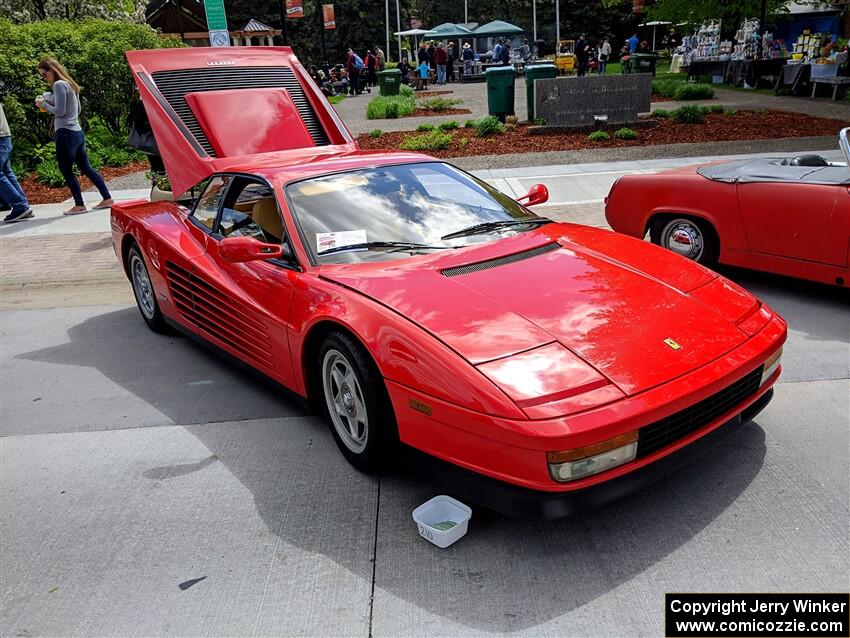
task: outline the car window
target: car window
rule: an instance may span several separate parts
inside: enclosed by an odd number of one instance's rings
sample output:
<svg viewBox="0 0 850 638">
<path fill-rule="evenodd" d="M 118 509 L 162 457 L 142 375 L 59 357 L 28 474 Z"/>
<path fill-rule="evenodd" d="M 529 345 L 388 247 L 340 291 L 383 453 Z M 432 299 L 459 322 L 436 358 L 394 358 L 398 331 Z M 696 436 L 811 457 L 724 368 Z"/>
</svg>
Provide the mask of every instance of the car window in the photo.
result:
<svg viewBox="0 0 850 638">
<path fill-rule="evenodd" d="M 303 234 L 306 247 L 319 263 L 336 263 L 405 258 L 401 252 L 357 250 L 320 255 L 330 246 L 353 245 L 372 242 L 409 242 L 440 248 L 451 248 L 494 240 L 513 232 L 524 232 L 532 227 L 508 226 L 498 233 L 471 234 L 443 240 L 444 236 L 478 224 L 537 218 L 534 214 L 491 186 L 449 165 L 438 162 L 423 162 L 362 169 L 322 176 L 293 183 L 286 188 L 291 210 Z"/>
<path fill-rule="evenodd" d="M 197 222 L 212 232 L 214 228 L 216 219 L 223 194 L 230 179 L 228 176 L 214 176 L 209 182 L 194 211 L 193 216 Z"/>
<path fill-rule="evenodd" d="M 227 194 L 217 232 L 225 237 L 251 237 L 263 242 L 272 243 L 281 243 L 283 239 L 283 226 L 273 191 L 267 184 L 244 177 L 236 177 Z"/>
</svg>

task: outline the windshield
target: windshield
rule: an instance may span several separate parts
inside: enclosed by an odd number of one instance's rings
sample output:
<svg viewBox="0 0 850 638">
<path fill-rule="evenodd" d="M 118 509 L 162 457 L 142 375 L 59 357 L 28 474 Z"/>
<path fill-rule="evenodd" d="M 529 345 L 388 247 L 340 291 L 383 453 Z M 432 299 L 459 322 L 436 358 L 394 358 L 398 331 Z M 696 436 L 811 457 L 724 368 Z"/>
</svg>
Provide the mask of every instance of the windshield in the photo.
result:
<svg viewBox="0 0 850 638">
<path fill-rule="evenodd" d="M 341 263 L 404 258 L 413 253 L 452 248 L 489 241 L 512 233 L 529 231 L 541 219 L 498 190 L 444 163 L 432 162 L 370 168 L 324 176 L 291 184 L 286 189 L 293 213 L 313 259 L 319 263 Z M 529 224 L 495 224 L 461 236 L 441 239 L 446 236 L 482 223 L 495 222 L 511 222 L 518 219 L 532 220 Z M 401 249 L 386 243 L 418 244 Z"/>
</svg>

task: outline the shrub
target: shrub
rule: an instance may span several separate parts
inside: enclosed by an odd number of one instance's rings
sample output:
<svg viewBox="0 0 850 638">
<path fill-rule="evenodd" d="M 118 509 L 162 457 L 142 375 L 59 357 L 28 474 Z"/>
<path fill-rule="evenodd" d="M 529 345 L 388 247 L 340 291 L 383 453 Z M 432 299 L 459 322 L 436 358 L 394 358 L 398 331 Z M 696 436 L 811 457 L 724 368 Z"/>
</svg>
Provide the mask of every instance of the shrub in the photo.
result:
<svg viewBox="0 0 850 638">
<path fill-rule="evenodd" d="M 668 118 L 670 114 L 667 110 L 661 109 L 654 109 L 656 110 L 652 111 L 652 115 L 657 118 L 663 119 Z"/>
<path fill-rule="evenodd" d="M 472 119 L 467 119 L 464 124 L 464 128 L 474 128 L 475 126 L 476 120 Z"/>
<path fill-rule="evenodd" d="M 546 126 L 547 122 L 546 118 L 542 117 L 539 117 L 534 119 L 533 123 L 537 126 Z"/>
<path fill-rule="evenodd" d="M 733 116 L 737 114 L 737 110 L 735 109 L 729 109 L 724 111 L 724 114 L 728 116 Z"/>
<path fill-rule="evenodd" d="M 382 134 L 382 130 L 376 128 L 369 132 L 369 137 L 375 139 L 375 138 L 379 138 Z"/>
<path fill-rule="evenodd" d="M 479 137 L 484 137 L 489 135 L 500 134 L 504 132 L 504 126 L 495 116 L 487 115 L 475 120 L 473 127 L 475 131 L 475 135 Z"/>
<path fill-rule="evenodd" d="M 409 85 L 401 84 L 399 88 L 399 94 L 406 97 L 414 97 L 415 93 L 413 89 Z"/>
<path fill-rule="evenodd" d="M 458 122 L 453 120 L 451 121 L 443 122 L 439 124 L 438 128 L 443 131 L 446 131 L 458 129 L 460 126 Z"/>
<path fill-rule="evenodd" d="M 677 108 L 670 113 L 671 118 L 678 122 L 692 124 L 700 123 L 704 122 L 704 114 L 701 108 L 695 105 L 688 105 Z"/>
<path fill-rule="evenodd" d="M 657 79 L 652 82 L 652 93 L 658 95 L 669 98 L 685 101 L 689 100 L 710 99 L 714 97 L 714 90 L 712 86 L 707 84 L 696 84 L 674 79 Z"/>
<path fill-rule="evenodd" d="M 633 140 L 638 138 L 638 133 L 632 129 L 624 127 L 617 130 L 614 134 L 616 138 L 624 140 Z"/>
<path fill-rule="evenodd" d="M 463 137 L 458 140 L 458 144 L 462 147 L 464 147 L 468 144 L 469 140 L 467 137 Z"/>
<path fill-rule="evenodd" d="M 133 79 L 124 55 L 127 50 L 178 47 L 184 46 L 179 40 L 162 38 L 155 30 L 146 25 L 120 21 L 91 19 L 80 21 L 46 20 L 19 25 L 0 19 L 0 83 L 6 115 L 16 135 L 16 144 L 25 149 L 24 140 L 33 146 L 49 140 L 49 118 L 31 105 L 34 97 L 48 89 L 33 69 L 41 57 L 51 55 L 60 60 L 83 88 L 80 95 L 85 129 L 91 119 L 97 118 L 112 134 L 126 137 L 136 96 Z"/>
<path fill-rule="evenodd" d="M 610 139 L 610 135 L 606 132 L 601 130 L 596 130 L 598 131 L 594 131 L 588 135 L 588 139 L 594 142 L 601 141 L 605 141 Z"/>
<path fill-rule="evenodd" d="M 715 113 L 724 113 L 724 107 L 721 105 L 711 105 L 709 108 L 710 112 Z"/>
<path fill-rule="evenodd" d="M 400 144 L 400 148 L 404 150 L 421 151 L 436 151 L 445 149 L 449 147 L 452 140 L 452 135 L 435 130 L 425 134 L 409 137 Z"/>
<path fill-rule="evenodd" d="M 371 99 L 367 105 L 367 119 L 393 119 L 409 115 L 415 110 L 416 106 L 415 98 L 404 95 L 398 95 L 396 96 L 378 96 Z"/>
<path fill-rule="evenodd" d="M 438 112 L 448 111 L 463 101 L 459 99 L 450 99 L 438 97 L 423 100 L 420 104 L 421 108 Z"/>
<path fill-rule="evenodd" d="M 691 100 L 701 100 L 714 98 L 715 93 L 714 89 L 711 85 L 705 84 L 680 83 L 673 96 L 675 99 L 684 101 Z"/>
<path fill-rule="evenodd" d="M 514 125 L 518 124 L 518 117 L 515 115 L 507 115 L 505 119 L 505 124 Z"/>
<path fill-rule="evenodd" d="M 41 162 L 36 168 L 36 179 L 41 183 L 53 187 L 60 187 L 65 184 L 65 180 L 61 172 L 55 159 L 52 159 Z"/>
<path fill-rule="evenodd" d="M 424 123 L 417 126 L 416 131 L 421 132 L 427 132 L 432 131 L 436 129 L 435 125 L 426 123 Z"/>
</svg>

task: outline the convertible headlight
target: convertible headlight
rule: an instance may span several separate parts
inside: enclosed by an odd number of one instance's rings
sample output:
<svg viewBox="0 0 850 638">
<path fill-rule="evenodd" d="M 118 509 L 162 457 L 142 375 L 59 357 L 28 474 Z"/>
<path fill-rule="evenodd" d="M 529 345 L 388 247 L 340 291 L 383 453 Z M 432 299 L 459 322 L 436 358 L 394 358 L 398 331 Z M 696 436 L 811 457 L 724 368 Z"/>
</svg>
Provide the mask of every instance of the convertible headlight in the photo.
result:
<svg viewBox="0 0 850 638">
<path fill-rule="evenodd" d="M 638 436 L 638 431 L 633 431 L 592 445 L 565 451 L 547 453 L 547 459 L 550 475 L 556 482 L 567 482 L 593 475 L 618 466 L 633 460 L 636 456 Z"/>
<path fill-rule="evenodd" d="M 762 375 L 760 383 L 760 387 L 764 385 L 774 374 L 779 366 L 781 357 L 783 351 L 782 347 L 765 361 Z"/>
</svg>

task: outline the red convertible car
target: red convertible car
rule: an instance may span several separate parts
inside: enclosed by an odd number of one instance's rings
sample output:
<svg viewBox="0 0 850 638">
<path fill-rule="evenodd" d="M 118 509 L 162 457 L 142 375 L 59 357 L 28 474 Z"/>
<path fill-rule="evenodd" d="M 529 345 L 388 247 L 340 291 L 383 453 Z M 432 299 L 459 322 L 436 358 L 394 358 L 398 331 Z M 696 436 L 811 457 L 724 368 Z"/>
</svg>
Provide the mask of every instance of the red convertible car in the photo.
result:
<svg viewBox="0 0 850 638">
<path fill-rule="evenodd" d="M 832 163 L 817 154 L 793 157 L 749 159 L 687 167 L 654 174 L 628 175 L 616 180 L 606 200 L 606 219 L 615 231 L 642 239 L 648 231 L 652 242 L 710 267 L 718 263 L 775 273 L 840 286 L 847 286 L 850 262 L 850 127 L 839 133 L 839 144 L 846 159 L 845 163 Z"/>
<path fill-rule="evenodd" d="M 418 153 L 363 152 L 288 48 L 131 51 L 127 55 L 175 194 L 175 201 L 136 201 L 114 206 L 111 219 L 115 251 L 131 282 L 143 320 L 157 332 L 174 326 L 319 406 L 343 455 L 360 470 L 374 471 L 405 453 L 420 461 L 456 495 L 514 514 L 533 512 L 554 518 L 623 495 L 677 466 L 703 445 L 757 414 L 771 398 L 786 332 L 785 321 L 746 291 L 697 264 L 624 235 L 577 225 L 554 223 L 453 166 Z M 522 200 L 529 206 L 547 200 L 546 188 L 538 185 Z"/>
</svg>

